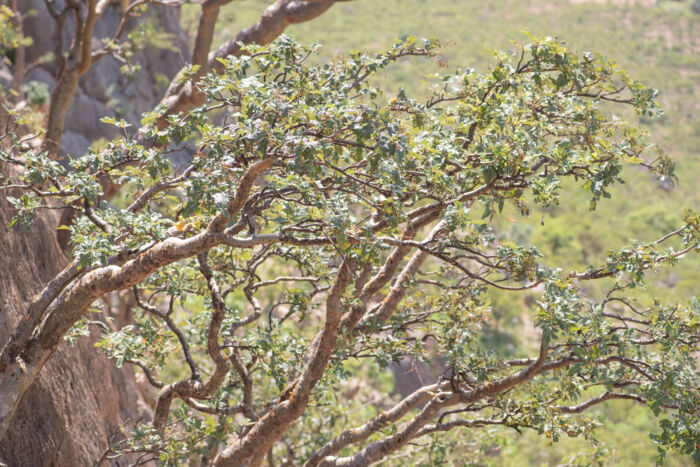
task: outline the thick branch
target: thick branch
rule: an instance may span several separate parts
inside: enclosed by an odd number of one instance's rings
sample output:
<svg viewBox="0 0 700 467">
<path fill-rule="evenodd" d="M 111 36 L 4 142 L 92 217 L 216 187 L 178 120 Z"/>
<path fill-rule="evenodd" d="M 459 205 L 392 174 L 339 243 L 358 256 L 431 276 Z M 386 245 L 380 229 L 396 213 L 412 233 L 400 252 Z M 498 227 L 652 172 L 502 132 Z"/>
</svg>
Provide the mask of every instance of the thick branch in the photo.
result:
<svg viewBox="0 0 700 467">
<path fill-rule="evenodd" d="M 74 41 L 74 45 L 77 50 L 78 57 L 68 62 L 59 77 L 51 93 L 45 136 L 42 143 L 42 149 L 47 151 L 52 155 L 57 155 L 65 122 L 65 117 L 76 92 L 80 76 L 88 71 L 92 62 L 91 57 L 92 35 L 93 28 L 98 16 L 96 9 L 96 0 L 89 0 L 86 5 L 87 15 L 85 22 L 77 21 Z M 78 11 L 76 17 L 80 16 Z"/>
<path fill-rule="evenodd" d="M 6 369 L 9 363 L 17 357 L 22 348 L 26 345 L 35 329 L 41 322 L 45 316 L 45 312 L 47 308 L 58 295 L 79 273 L 79 260 L 76 259 L 51 280 L 35 298 L 29 306 L 26 314 L 16 327 L 13 333 L 0 354 L 0 373 Z"/>
<path fill-rule="evenodd" d="M 208 58 L 204 55 L 209 53 L 214 25 L 218 12 L 218 6 L 229 2 L 220 0 L 215 2 L 209 1 L 204 4 L 194 49 L 193 63 L 200 66 L 194 79 L 179 86 L 171 86 L 162 103 L 166 109 L 158 124 L 162 127 L 167 126 L 167 116 L 181 113 L 185 113 L 195 107 L 204 103 L 204 96 L 197 88 L 197 82 L 208 71 L 223 73 L 225 66 L 217 59 L 241 55 L 241 44 L 255 44 L 264 45 L 273 41 L 285 30 L 288 25 L 308 21 L 320 15 L 327 10 L 334 4 L 336 0 L 312 1 L 300 1 L 278 0 L 272 5 L 266 9 L 258 23 L 243 30 L 216 51 L 209 54 Z M 207 10 L 206 4 L 218 5 Z"/>
<path fill-rule="evenodd" d="M 210 292 L 214 312 L 210 321 L 207 336 L 207 351 L 210 357 L 215 364 L 215 370 L 206 381 L 202 382 L 194 379 L 182 380 L 166 386 L 160 391 L 154 414 L 154 426 L 159 432 L 163 439 L 172 400 L 176 397 L 185 399 L 190 398 L 203 399 L 212 394 L 223 382 L 230 367 L 228 359 L 219 348 L 218 339 L 221 326 L 225 316 L 225 306 L 215 279 L 208 265 L 206 252 L 197 256 L 201 272 L 205 279 Z"/>
<path fill-rule="evenodd" d="M 220 453 L 214 461 L 214 466 L 240 466 L 247 460 L 259 453 L 266 453 L 271 446 L 295 419 L 301 416 L 307 404 L 311 392 L 313 388 L 323 375 L 326 366 L 335 347 L 335 343 L 340 327 L 340 320 L 342 308 L 342 297 L 352 278 L 351 270 L 354 266 L 345 262 L 340 265 L 336 279 L 326 299 L 326 309 L 324 326 L 315 342 L 317 343 L 312 353 L 307 367 L 289 393 L 283 397 L 279 403 L 259 420 L 246 436 Z"/>
</svg>

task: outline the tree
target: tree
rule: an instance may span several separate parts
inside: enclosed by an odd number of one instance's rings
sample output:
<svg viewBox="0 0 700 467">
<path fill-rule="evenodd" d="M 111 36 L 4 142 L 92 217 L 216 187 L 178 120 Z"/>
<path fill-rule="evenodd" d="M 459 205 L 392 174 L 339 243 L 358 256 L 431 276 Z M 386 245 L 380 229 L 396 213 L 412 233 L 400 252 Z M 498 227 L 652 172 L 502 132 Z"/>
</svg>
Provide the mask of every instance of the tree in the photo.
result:
<svg viewBox="0 0 700 467">
<path fill-rule="evenodd" d="M 171 79 L 191 56 L 189 42 L 179 25 L 179 2 L 72 2 L 68 5 L 40 0 L 7 0 L 0 11 L 0 92 L 3 104 L 0 111 L 0 122 L 4 135 L 9 123 L 5 110 L 21 110 L 21 125 L 13 131 L 28 144 L 41 144 L 41 138 L 28 138 L 32 134 L 43 134 L 50 100 L 48 92 L 56 87 L 56 81 L 66 70 L 62 65 L 74 66 L 75 52 L 87 34 L 73 22 L 84 20 L 93 9 L 96 13 L 91 40 L 93 52 L 102 52 L 110 45 L 109 53 L 94 55 L 73 96 L 58 96 L 66 104 L 72 102 L 65 116 L 65 126 L 61 136 L 61 157 L 84 154 L 91 142 L 113 138 L 115 131 L 97 121 L 101 115 L 121 115 L 132 123 L 138 123 L 142 112 L 151 108 L 163 97 L 163 79 Z M 9 431 L 0 436 L 0 460 L 11 465 L 45 464 L 78 465 L 94 464 L 111 440 L 118 439 L 121 431 L 135 421 L 150 417 L 150 408 L 144 403 L 142 385 L 131 368 L 115 368 L 93 344 L 99 337 L 99 331 L 94 326 L 90 338 L 59 346 L 37 379 L 25 393 Z M 40 293 L 44 283 L 64 268 L 67 263 L 63 251 L 69 240 L 63 229 L 57 232 L 55 214 L 64 212 L 62 223 L 69 222 L 74 215 L 69 209 L 45 210 L 37 215 L 30 232 L 19 229 L 0 229 L 0 242 L 3 246 L 3 266 L 0 270 L 0 295 L 3 304 L 0 316 L 0 342 L 5 343 L 35 294 Z M 328 9 L 334 2 L 276 2 L 268 8 L 259 22 L 235 36 L 242 41 L 269 41 L 289 24 L 310 19 Z M 105 317 L 113 316 L 117 327 L 129 320 L 129 304 L 113 293 Z M 0 199 L 0 224 L 7 226 L 13 214 L 3 195 Z M 105 179 L 105 198 L 109 199 L 116 186 Z M 118 465 L 134 463 L 138 454 L 119 458 Z M 181 151 L 170 157 L 181 162 L 187 159 L 187 151 Z M 202 10 L 211 21 L 212 6 L 209 1 Z M 2 137 L 3 147 L 8 148 L 10 138 Z M 121 41 L 110 41 L 121 30 Z M 178 103 L 171 94 L 167 94 L 170 103 Z M 224 53 L 225 46 L 215 50 Z"/>
<path fill-rule="evenodd" d="M 439 58 L 440 42 L 409 37 L 381 55 L 353 52 L 345 59 L 318 66 L 310 63 L 314 51 L 283 36 L 270 47 L 244 46 L 239 56 L 217 57 L 215 73 L 205 74 L 196 65 L 183 71 L 179 79 L 199 96 L 186 110 L 163 104 L 144 116 L 141 133 L 130 132 L 128 122 L 110 119 L 125 134 L 62 167 L 45 144 L 42 151 L 16 143 L 3 154 L 3 164 L 21 167 L 4 185 L 23 194 L 10 199 L 17 211 L 13 228 L 22 228 L 42 207 L 73 206 L 78 216 L 70 227 L 73 261 L 38 294 L 0 355 L 0 394 L 15 405 L 62 339 L 85 332 L 88 313 L 107 292 L 131 289 L 137 310 L 133 323 L 106 334 L 99 345 L 120 365 L 128 363 L 140 369 L 158 391 L 153 417 L 105 453 L 105 459 L 136 451 L 173 465 L 199 454 L 214 465 L 260 465 L 265 461 L 290 465 L 370 465 L 409 448 L 415 464 L 443 462 L 445 440 L 455 443 L 452 454 L 471 438 L 450 432 L 494 426 L 535 430 L 553 440 L 565 435 L 593 438 L 594 420 L 576 415 L 614 398 L 643 404 L 664 417 L 656 437 L 661 455 L 669 448 L 699 457 L 697 350 L 699 302 L 637 306 L 625 295 L 644 283 L 646 271 L 673 264 L 699 246 L 700 218 L 689 210 L 678 229 L 651 243 L 635 243 L 583 272 L 549 269 L 535 248 L 508 242 L 491 222 L 506 205 L 527 216 L 528 206 L 556 204 L 563 192 L 579 183 L 591 192 L 591 210 L 619 182 L 623 164 L 637 164 L 662 177 L 672 177 L 672 162 L 637 129 L 609 113 L 608 106 L 630 106 L 643 116 L 656 115 L 655 92 L 616 68 L 614 62 L 592 53 L 576 54 L 552 38 L 531 38 L 531 44 L 514 44 L 517 54 L 495 53 L 496 64 L 488 75 L 469 70 L 436 79 L 426 98 L 385 97 L 372 78 L 407 57 Z M 504 359 L 478 339 L 490 314 L 489 291 L 538 292 L 533 310 L 540 333 L 535 354 Z M 405 356 L 434 363 L 442 369 L 434 382 L 395 402 L 383 393 L 385 408 L 376 411 L 339 394 L 350 379 L 382 390 L 377 370 Z M 167 151 L 188 142 L 199 148 L 190 165 L 179 169 L 168 162 Z M 585 294 L 589 281 L 604 281 L 609 291 L 599 300 Z M 122 187 L 112 204 L 102 199 L 106 177 Z M 12 420 L 12 405 L 3 405 L 3 427 Z"/>
</svg>

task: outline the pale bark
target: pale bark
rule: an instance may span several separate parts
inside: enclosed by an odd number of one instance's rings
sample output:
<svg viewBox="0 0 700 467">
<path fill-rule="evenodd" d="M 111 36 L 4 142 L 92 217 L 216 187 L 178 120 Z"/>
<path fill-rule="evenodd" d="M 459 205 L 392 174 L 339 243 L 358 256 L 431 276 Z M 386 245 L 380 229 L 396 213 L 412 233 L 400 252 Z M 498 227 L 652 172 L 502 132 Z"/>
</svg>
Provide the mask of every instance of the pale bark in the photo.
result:
<svg viewBox="0 0 700 467">
<path fill-rule="evenodd" d="M 68 60 L 63 69 L 51 93 L 45 134 L 42 144 L 42 149 L 55 156 L 58 152 L 65 123 L 66 114 L 75 96 L 80 76 L 88 71 L 92 63 L 92 34 L 95 23 L 99 17 L 96 6 L 97 0 L 89 0 L 84 6 L 88 9 L 85 13 L 86 19 L 82 19 L 83 8 L 78 4 L 69 6 L 74 10 L 76 21 L 73 43 Z"/>
<path fill-rule="evenodd" d="M 264 11 L 261 19 L 254 25 L 243 30 L 215 51 L 209 53 L 213 36 L 213 32 L 220 6 L 231 1 L 227 0 L 208 1 L 203 4 L 194 50 L 192 64 L 200 66 L 193 79 L 179 85 L 175 78 L 161 103 L 166 110 L 157 125 L 162 128 L 168 125 L 167 120 L 168 116 L 186 112 L 204 103 L 204 95 L 198 90 L 197 84 L 203 75 L 210 71 L 223 74 L 225 68 L 218 59 L 241 55 L 241 45 L 253 44 L 266 45 L 275 40 L 289 25 L 308 21 L 317 17 L 329 9 L 337 0 L 303 1 L 278 0 Z"/>
<path fill-rule="evenodd" d="M 340 320 L 342 309 L 341 299 L 352 278 L 351 269 L 355 269 L 353 264 L 344 263 L 339 266 L 339 270 L 333 285 L 326 299 L 324 328 L 319 332 L 309 363 L 297 383 L 287 395 L 282 397 L 277 406 L 264 415 L 244 437 L 221 452 L 214 460 L 213 465 L 218 466 L 238 466 L 260 454 L 266 454 L 272 445 L 290 425 L 294 421 L 301 416 L 308 402 L 309 397 L 313 388 L 323 375 L 325 367 L 335 347 L 335 343 L 340 327 Z"/>
</svg>

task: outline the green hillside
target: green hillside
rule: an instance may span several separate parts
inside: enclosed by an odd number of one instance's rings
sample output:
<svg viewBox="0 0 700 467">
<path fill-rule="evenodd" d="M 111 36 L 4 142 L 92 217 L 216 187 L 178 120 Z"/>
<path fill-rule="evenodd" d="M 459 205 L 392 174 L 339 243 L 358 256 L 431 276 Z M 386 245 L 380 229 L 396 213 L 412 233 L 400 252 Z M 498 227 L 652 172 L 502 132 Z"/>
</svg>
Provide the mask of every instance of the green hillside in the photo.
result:
<svg viewBox="0 0 700 467">
<path fill-rule="evenodd" d="M 661 89 L 660 102 L 666 113 L 661 119 L 641 122 L 653 137 L 677 162 L 678 183 L 672 190 L 634 167 L 623 175 L 627 183 L 616 188 L 611 199 L 602 201 L 595 212 L 588 211 L 589 194 L 581 190 L 547 212 L 533 212 L 527 220 L 505 210 L 498 224 L 512 238 L 538 246 L 552 266 L 580 270 L 604 260 L 608 250 L 626 245 L 630 239 L 650 241 L 681 225 L 684 208 L 700 209 L 700 14 L 692 13 L 689 2 L 611 1 L 536 1 L 494 0 L 489 2 L 460 0 L 357 0 L 337 5 L 316 20 L 288 28 L 287 33 L 302 43 L 318 42 L 324 45 L 318 60 L 332 58 L 353 49 L 381 50 L 391 45 L 396 38 L 411 35 L 436 37 L 447 44 L 444 53 L 447 71 L 439 63 L 416 60 L 398 65 L 389 88 L 394 92 L 403 87 L 411 96 L 422 96 L 429 73 L 445 73 L 459 67 L 483 70 L 492 61 L 490 50 L 511 48 L 510 40 L 525 41 L 524 28 L 536 35 L 556 36 L 578 50 L 592 50 L 616 59 L 621 67 L 646 84 Z M 623 466 L 653 465 L 656 449 L 647 434 L 656 422 L 646 409 L 621 402 L 598 408 L 606 422 L 597 434 L 608 450 L 599 452 L 601 464 Z M 517 438 L 511 432 L 499 431 L 506 439 L 504 448 L 494 451 L 488 459 L 494 465 L 569 465 L 570 455 L 587 446 L 583 440 L 564 440 L 549 446 L 546 438 L 526 433 Z M 700 294 L 700 257 L 684 261 L 671 273 L 660 272 L 638 296 L 641 301 L 654 297 L 666 301 Z M 494 346 L 509 353 L 507 340 L 528 346 L 525 330 L 527 325 L 526 304 L 507 295 L 493 297 L 498 317 L 494 327 Z M 226 6 L 217 36 L 221 42 L 257 20 L 266 3 L 259 0 L 240 0 Z M 185 7 L 183 23 L 191 30 L 198 7 Z M 665 465 L 691 465 L 690 459 L 668 458 Z M 622 115 L 629 120 L 638 118 L 633 115 Z M 592 458 L 582 458 L 577 461 L 586 462 Z"/>
</svg>

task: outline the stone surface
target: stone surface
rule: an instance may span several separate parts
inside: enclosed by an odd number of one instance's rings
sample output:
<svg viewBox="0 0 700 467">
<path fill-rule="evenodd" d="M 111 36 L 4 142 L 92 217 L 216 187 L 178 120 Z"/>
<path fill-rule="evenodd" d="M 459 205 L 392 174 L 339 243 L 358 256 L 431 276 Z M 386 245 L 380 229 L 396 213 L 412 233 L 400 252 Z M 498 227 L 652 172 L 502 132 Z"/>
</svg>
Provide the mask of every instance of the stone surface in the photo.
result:
<svg viewBox="0 0 700 467">
<path fill-rule="evenodd" d="M 63 342 L 50 359 L 22 401 L 9 432 L 0 442 L 0 464 L 11 466 L 93 466 L 104 452 L 113 436 L 123 427 L 127 429 L 140 421 L 151 419 L 151 408 L 143 401 L 141 385 L 136 382 L 131 368 L 119 369 L 92 345 L 98 337 L 94 331 L 92 337 L 80 339 L 74 348 Z M 157 85 L 160 74 L 167 79 L 175 75 L 185 62 L 187 52 L 149 49 L 135 57 L 144 67 L 136 79 L 129 79 L 120 73 L 120 63 L 110 57 L 103 58 L 81 80 L 77 94 L 66 118 L 66 130 L 62 139 L 62 152 L 75 155 L 83 154 L 94 140 L 114 136 L 115 128 L 98 122 L 105 115 L 119 116 L 137 124 L 143 111 L 150 110 L 160 99 L 165 87 Z M 46 211 L 39 214 L 31 230 L 0 227 L 0 243 L 3 253 L 0 269 L 0 342 L 5 342 L 32 298 L 67 262 L 56 240 L 57 211 Z M 38 15 L 27 17 L 24 32 L 35 40 L 27 52 L 28 63 L 53 50 L 56 40 L 55 26 L 42 0 L 20 0 L 20 9 L 35 9 Z M 152 8 L 147 18 L 173 34 L 174 48 L 187 51 L 186 39 L 179 25 L 179 14 L 176 8 Z M 113 3 L 95 27 L 96 38 L 108 37 L 115 31 L 120 17 L 119 5 Z M 50 65 L 34 68 L 28 79 L 54 85 L 55 69 Z M 7 226 L 12 215 L 4 197 L 0 197 L 0 226 Z M 110 461 L 108 465 L 129 465 L 137 459 L 128 457 Z M 63 36 L 64 44 L 69 44 L 72 24 L 69 19 Z M 138 27 L 138 21 L 133 21 L 129 27 Z"/>
<path fill-rule="evenodd" d="M 189 59 L 189 47 L 185 32 L 181 29 L 178 8 L 172 7 L 150 6 L 148 14 L 141 18 L 131 18 L 129 28 L 135 28 L 147 21 L 151 23 L 158 29 L 170 34 L 170 47 L 166 50 L 148 47 L 135 55 L 134 62 L 140 64 L 141 70 L 132 78 L 123 75 L 120 70 L 122 63 L 108 55 L 94 64 L 90 70 L 81 78 L 76 98 L 66 116 L 66 130 L 79 133 L 90 141 L 112 137 L 115 133 L 114 127 L 99 122 L 100 118 L 108 115 L 123 118 L 135 125 L 139 123 L 142 113 L 151 110 L 160 99 L 166 87 L 163 83 L 173 77 Z M 56 41 L 56 30 L 54 22 L 47 12 L 44 0 L 24 0 L 19 4 L 22 10 L 35 10 L 37 14 L 26 19 L 24 26 L 25 34 L 33 38 L 33 45 L 27 49 L 27 63 L 32 62 L 45 54 L 53 52 Z M 112 3 L 94 27 L 93 49 L 100 48 L 102 39 L 112 37 L 122 16 L 119 3 Z M 54 82 L 55 66 L 52 62 L 33 70 L 28 78 L 47 83 L 50 87 Z M 64 44 L 70 44 L 73 28 L 72 20 L 69 15 L 62 38 Z M 70 153 L 70 148 L 62 144 L 63 153 Z"/>
<path fill-rule="evenodd" d="M 8 66 L 4 61 L 0 61 L 0 85 L 7 86 L 11 84 L 13 79 L 12 73 Z"/>
<path fill-rule="evenodd" d="M 62 144 L 63 151 L 67 154 L 84 154 L 88 149 L 92 141 L 87 138 L 82 134 L 77 132 L 71 131 L 65 131 L 62 137 Z"/>
<path fill-rule="evenodd" d="M 10 466 L 73 466 L 94 465 L 108 446 L 110 438 L 119 432 L 120 427 L 151 416 L 150 409 L 141 399 L 132 372 L 128 369 L 117 369 L 111 361 L 93 347 L 97 334 L 90 337 L 79 339 L 75 347 L 62 343 L 43 368 L 37 380 L 22 400 L 7 436 L 0 440 L 0 462 Z M 56 216 L 54 210 L 39 214 L 30 232 L 22 228 L 0 228 L 0 243 L 3 247 L 3 264 L 0 268 L 0 342 L 5 342 L 32 298 L 67 262 L 55 239 Z M 0 196 L 0 226 L 8 225 L 11 215 L 8 203 Z M 134 460 L 126 457 L 111 465 L 127 465 Z"/>
</svg>

